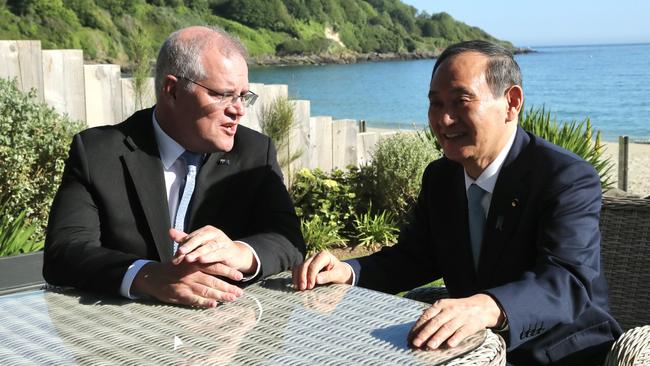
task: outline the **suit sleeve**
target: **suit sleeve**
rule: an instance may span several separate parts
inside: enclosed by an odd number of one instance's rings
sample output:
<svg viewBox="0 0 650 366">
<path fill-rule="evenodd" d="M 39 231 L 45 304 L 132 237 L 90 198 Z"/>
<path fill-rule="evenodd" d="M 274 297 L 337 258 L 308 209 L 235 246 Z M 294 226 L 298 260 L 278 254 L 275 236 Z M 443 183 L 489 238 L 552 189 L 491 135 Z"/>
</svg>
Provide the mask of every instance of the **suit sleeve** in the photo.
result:
<svg viewBox="0 0 650 366">
<path fill-rule="evenodd" d="M 247 243 L 253 248 L 260 258 L 261 269 L 260 274 L 262 278 L 289 269 L 303 262 L 306 250 L 300 227 L 300 223 L 282 178 L 282 173 L 277 160 L 276 151 L 270 139 L 268 139 L 267 158 L 267 165 L 262 169 L 260 189 L 257 193 L 256 206 L 250 211 L 250 224 L 255 226 L 255 234 L 242 238 L 236 239 Z"/>
<path fill-rule="evenodd" d="M 598 175 L 590 165 L 583 161 L 576 161 L 561 168 L 541 198 L 542 205 L 540 211 L 538 229 L 535 238 L 536 257 L 534 266 L 523 274 L 518 280 L 485 291 L 498 301 L 507 315 L 509 323 L 509 350 L 543 332 L 531 334 L 530 329 L 550 329 L 559 324 L 570 324 L 600 299 L 593 295 L 600 272 L 600 245 L 599 216 L 601 201 L 601 189 Z M 520 243 L 520 245 L 531 245 L 531 243 Z"/>
<path fill-rule="evenodd" d="M 434 265 L 434 256 L 431 250 L 435 246 L 431 242 L 429 208 L 427 204 L 430 200 L 431 191 L 430 187 L 431 165 L 423 173 L 422 186 L 414 209 L 410 215 L 409 222 L 401 228 L 398 243 L 391 247 L 385 247 L 380 251 L 368 256 L 348 261 L 355 273 L 355 277 L 359 286 L 389 293 L 396 293 L 418 287 L 441 277 Z"/>
<path fill-rule="evenodd" d="M 130 264 L 139 258 L 134 255 L 111 249 L 101 245 L 100 220 L 97 204 L 93 197 L 93 190 L 83 141 L 80 135 L 76 135 L 73 140 L 64 171 L 61 184 L 53 202 L 49 219 L 45 244 L 43 274 L 46 281 L 51 284 L 77 287 L 82 289 L 108 291 L 117 294 L 124 274 Z"/>
</svg>

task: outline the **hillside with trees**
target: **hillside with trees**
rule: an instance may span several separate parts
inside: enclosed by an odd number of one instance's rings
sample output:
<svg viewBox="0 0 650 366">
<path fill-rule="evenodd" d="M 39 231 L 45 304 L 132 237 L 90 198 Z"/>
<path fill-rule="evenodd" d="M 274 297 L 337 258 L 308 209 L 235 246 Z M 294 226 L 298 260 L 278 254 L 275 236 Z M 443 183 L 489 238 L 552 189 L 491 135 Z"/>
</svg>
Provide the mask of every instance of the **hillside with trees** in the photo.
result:
<svg viewBox="0 0 650 366">
<path fill-rule="evenodd" d="M 512 47 L 509 42 L 499 41 L 482 30 L 457 21 L 447 13 L 428 14 L 396 0 L 80 0 L 0 0 L 0 39 L 39 39 L 45 49 L 62 48 L 81 48 L 88 61 L 117 63 L 123 66 L 133 66 L 131 60 L 151 59 L 162 41 L 170 32 L 183 26 L 203 24 L 217 25 L 238 36 L 248 48 L 253 60 L 277 56 L 284 57 L 295 55 L 332 55 L 345 56 L 363 54 L 434 54 L 450 43 L 470 39 L 487 39 Z"/>
</svg>

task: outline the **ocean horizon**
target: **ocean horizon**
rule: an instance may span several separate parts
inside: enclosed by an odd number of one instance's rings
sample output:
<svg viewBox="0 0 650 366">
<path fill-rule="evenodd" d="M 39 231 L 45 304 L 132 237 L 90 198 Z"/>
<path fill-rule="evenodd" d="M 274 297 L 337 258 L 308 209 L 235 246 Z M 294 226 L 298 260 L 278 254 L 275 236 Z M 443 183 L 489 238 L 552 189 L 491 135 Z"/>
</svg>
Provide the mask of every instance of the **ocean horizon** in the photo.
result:
<svg viewBox="0 0 650 366">
<path fill-rule="evenodd" d="M 532 106 L 543 107 L 559 121 L 583 121 L 588 116 L 595 130 L 600 130 L 605 141 L 616 141 L 622 134 L 634 141 L 650 142 L 650 43 L 627 43 L 544 46 L 531 46 L 536 52 L 514 56 L 522 69 L 526 110 Z M 412 129 L 427 128 L 427 95 L 430 75 L 435 59 L 403 61 L 399 60 L 350 64 L 268 67 L 251 68 L 249 78 L 251 83 L 288 84 L 291 99 L 305 99 L 311 101 L 311 115 L 329 115 L 336 119 L 348 118 L 366 121 L 369 127 Z"/>
</svg>

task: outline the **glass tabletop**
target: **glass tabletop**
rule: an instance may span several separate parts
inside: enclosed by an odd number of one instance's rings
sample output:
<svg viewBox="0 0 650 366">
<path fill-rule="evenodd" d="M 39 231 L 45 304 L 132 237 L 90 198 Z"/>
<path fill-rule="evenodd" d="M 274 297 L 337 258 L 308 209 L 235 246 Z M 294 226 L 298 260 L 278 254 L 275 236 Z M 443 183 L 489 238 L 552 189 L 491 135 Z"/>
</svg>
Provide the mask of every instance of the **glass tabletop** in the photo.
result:
<svg viewBox="0 0 650 366">
<path fill-rule="evenodd" d="M 357 287 L 339 285 L 319 287 L 311 291 L 299 292 L 291 288 L 289 275 L 284 273 L 246 288 L 244 296 L 233 303 L 224 304 L 212 309 L 201 309 L 169 305 L 153 302 L 135 302 L 121 298 L 86 293 L 73 290 L 53 289 L 23 292 L 0 297 L 0 359 L 6 364 L 83 364 L 87 365 L 130 364 L 161 364 L 304 365 L 308 364 L 331 365 L 357 364 L 374 365 L 436 365 L 485 346 L 488 331 L 480 332 L 469 338 L 458 347 L 440 351 L 425 351 L 408 349 L 406 341 L 407 333 L 426 305 L 421 303 Z"/>
</svg>

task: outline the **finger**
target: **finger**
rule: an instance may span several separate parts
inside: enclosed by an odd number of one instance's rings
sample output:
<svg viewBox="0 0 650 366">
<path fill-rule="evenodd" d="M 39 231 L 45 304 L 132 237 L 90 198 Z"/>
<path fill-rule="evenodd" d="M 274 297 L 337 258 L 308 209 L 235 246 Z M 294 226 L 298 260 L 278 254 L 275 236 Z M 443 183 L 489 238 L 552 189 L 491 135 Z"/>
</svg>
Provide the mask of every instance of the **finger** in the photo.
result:
<svg viewBox="0 0 650 366">
<path fill-rule="evenodd" d="M 208 242 L 220 242 L 229 241 L 230 239 L 220 230 L 211 226 L 205 226 L 185 236 L 179 244 L 183 244 L 177 250 L 182 254 L 187 254 L 194 251 L 196 248 L 201 246 Z"/>
<path fill-rule="evenodd" d="M 192 290 L 198 295 L 205 298 L 209 298 L 221 301 L 227 302 L 236 300 L 239 297 L 243 295 L 243 290 L 240 288 L 215 277 L 208 275 L 202 274 L 192 286 Z"/>
<path fill-rule="evenodd" d="M 309 266 L 309 264 L 313 261 L 314 257 L 312 256 L 304 261 L 304 262 L 293 270 L 292 280 L 293 282 L 294 288 L 301 291 L 306 289 L 306 279 L 307 273 Z"/>
<path fill-rule="evenodd" d="M 439 314 L 442 309 L 440 306 L 439 302 L 435 302 L 432 306 L 425 310 L 421 316 L 418 319 L 409 333 L 407 337 L 408 341 L 415 347 L 421 347 L 426 340 L 428 340 L 430 334 L 428 335 L 422 333 L 426 325 L 431 321 Z"/>
<path fill-rule="evenodd" d="M 331 283 L 335 283 L 339 284 L 346 283 L 350 276 L 349 267 L 340 262 L 334 264 L 330 263 L 330 265 L 326 266 L 323 271 L 318 274 L 316 278 L 316 283 L 320 285 Z"/>
<path fill-rule="evenodd" d="M 456 330 L 456 331 L 447 341 L 448 347 L 456 347 L 463 340 L 469 336 L 477 332 L 480 329 L 473 329 L 476 328 L 466 324 L 464 324 Z"/>
<path fill-rule="evenodd" d="M 233 268 L 222 263 L 215 263 L 208 265 L 204 265 L 200 267 L 202 272 L 215 276 L 220 276 L 228 278 L 234 281 L 240 281 L 244 277 L 243 273 Z"/>
<path fill-rule="evenodd" d="M 185 256 L 185 260 L 188 262 L 195 262 L 204 264 L 208 263 L 225 262 L 237 255 L 233 242 L 207 242 L 190 253 Z"/>
<path fill-rule="evenodd" d="M 431 319 L 438 315 L 442 309 L 440 301 L 436 301 L 436 302 L 426 309 L 418 319 L 412 329 L 412 333 L 414 330 L 416 331 Z"/>
<path fill-rule="evenodd" d="M 456 318 L 453 318 L 439 325 L 433 322 L 429 322 L 422 330 L 420 334 L 425 337 L 430 334 L 426 343 L 426 347 L 429 349 L 436 349 L 439 347 L 452 336 L 453 336 L 458 329 L 463 325 L 461 321 Z M 430 325 L 432 329 L 427 329 Z"/>
<path fill-rule="evenodd" d="M 316 277 L 322 270 L 327 268 L 331 268 L 333 255 L 326 251 L 324 251 L 316 255 L 309 265 L 307 270 L 306 285 L 308 289 L 313 289 L 316 284 Z"/>
<path fill-rule="evenodd" d="M 186 235 L 188 234 L 184 232 L 175 228 L 170 228 L 169 233 L 169 235 L 174 242 L 180 243 Z"/>
</svg>

